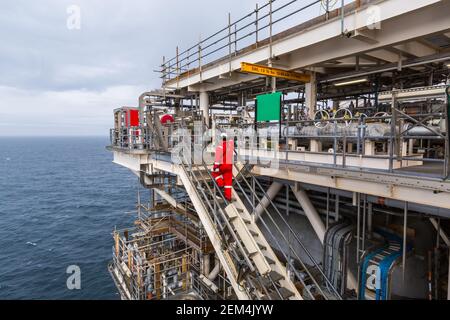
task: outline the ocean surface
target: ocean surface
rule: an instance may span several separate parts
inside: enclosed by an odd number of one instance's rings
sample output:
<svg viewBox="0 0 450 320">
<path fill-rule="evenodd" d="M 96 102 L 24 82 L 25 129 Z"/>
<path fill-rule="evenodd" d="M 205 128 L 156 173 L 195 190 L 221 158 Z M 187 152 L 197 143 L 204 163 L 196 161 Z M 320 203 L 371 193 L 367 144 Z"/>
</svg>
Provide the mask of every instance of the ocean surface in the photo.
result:
<svg viewBox="0 0 450 320">
<path fill-rule="evenodd" d="M 138 182 L 136 177 L 128 170 L 112 163 L 112 154 L 104 148 L 109 143 L 107 138 L 0 138 L 0 299 L 118 299 L 119 297 L 107 269 L 107 264 L 111 258 L 113 242 L 111 233 L 115 226 L 119 228 L 132 225 L 135 215 L 130 212 L 135 210 Z M 71 275 L 65 272 L 69 265 L 78 265 L 81 270 L 81 290 L 69 290 L 66 285 L 67 278 Z"/>
</svg>

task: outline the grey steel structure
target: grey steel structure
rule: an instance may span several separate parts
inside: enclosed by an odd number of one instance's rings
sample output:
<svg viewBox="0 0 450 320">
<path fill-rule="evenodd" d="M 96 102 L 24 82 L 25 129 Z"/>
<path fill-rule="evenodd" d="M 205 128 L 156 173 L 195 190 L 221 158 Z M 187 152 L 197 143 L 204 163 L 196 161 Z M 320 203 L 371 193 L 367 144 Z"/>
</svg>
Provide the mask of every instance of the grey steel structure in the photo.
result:
<svg viewBox="0 0 450 320">
<path fill-rule="evenodd" d="M 117 164 L 127 167 L 138 176 L 142 185 L 151 192 L 144 218 L 139 196 L 139 226 L 146 226 L 131 235 L 117 232 L 113 262 L 109 268 L 124 299 L 167 299 L 194 293 L 195 298 L 240 299 L 446 299 L 449 295 L 448 267 L 450 220 L 450 150 L 449 137 L 450 33 L 450 2 L 433 0 L 335 1 L 277 1 L 268 2 L 233 22 L 229 14 L 229 25 L 182 52 L 177 46 L 175 58 L 164 59 L 161 67 L 162 90 L 144 92 L 139 98 L 140 126 L 111 129 L 111 150 Z M 222 131 L 237 137 L 232 201 L 226 200 L 211 173 L 217 139 Z M 255 97 L 272 92 L 282 92 L 280 121 L 256 122 Z M 310 76 L 309 83 L 241 72 L 242 61 Z M 176 262 L 163 270 L 159 265 L 166 263 L 163 252 Z M 163 124 L 160 120 L 166 113 L 173 116 L 173 122 Z"/>
</svg>

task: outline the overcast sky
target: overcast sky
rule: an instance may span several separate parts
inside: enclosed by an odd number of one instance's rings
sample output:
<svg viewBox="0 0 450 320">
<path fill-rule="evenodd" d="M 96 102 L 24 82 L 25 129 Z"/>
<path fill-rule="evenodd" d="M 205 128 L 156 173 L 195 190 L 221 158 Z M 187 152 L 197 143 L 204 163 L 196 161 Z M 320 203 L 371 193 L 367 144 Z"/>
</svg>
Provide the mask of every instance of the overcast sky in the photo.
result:
<svg viewBox="0 0 450 320">
<path fill-rule="evenodd" d="M 227 12 L 241 14 L 254 8 L 255 0 L 159 0 L 69 0 L 2 0 L 0 6 L 0 135 L 107 135 L 112 122 L 112 109 L 124 105 L 136 105 L 138 95 L 146 89 L 160 88 L 160 81 L 157 74 L 153 72 L 161 62 L 163 55 L 173 56 L 177 45 L 183 48 L 191 45 L 198 39 L 200 31 L 213 32 L 227 22 Z M 81 29 L 67 29 L 67 19 L 73 16 L 66 9 L 72 5 L 77 5 L 81 10 Z"/>
<path fill-rule="evenodd" d="M 138 95 L 145 90 L 159 88 L 161 84 L 157 74 L 153 72 L 162 61 L 162 56 L 174 56 L 177 44 L 182 49 L 192 45 L 197 41 L 200 33 L 207 36 L 227 24 L 227 13 L 231 11 L 232 17 L 239 17 L 254 9 L 256 0 L 72 0 L 1 0 L 0 8 L 0 136 L 36 135 L 107 135 L 112 123 L 112 110 L 123 105 L 136 106 Z M 69 29 L 66 23 L 72 15 L 66 11 L 72 5 L 78 6 L 81 11 L 80 29 Z"/>
</svg>

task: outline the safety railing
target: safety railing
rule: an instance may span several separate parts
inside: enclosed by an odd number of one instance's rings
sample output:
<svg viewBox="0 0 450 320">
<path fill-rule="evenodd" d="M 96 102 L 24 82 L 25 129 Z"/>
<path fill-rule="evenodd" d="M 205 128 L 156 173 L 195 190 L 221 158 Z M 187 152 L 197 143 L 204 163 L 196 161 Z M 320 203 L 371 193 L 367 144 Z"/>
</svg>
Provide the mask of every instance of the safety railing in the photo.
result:
<svg viewBox="0 0 450 320">
<path fill-rule="evenodd" d="M 314 18 L 324 15 L 324 19 L 328 19 L 333 10 L 339 9 L 343 20 L 346 5 L 355 1 L 343 0 L 317 0 L 313 1 L 297 0 L 270 0 L 261 6 L 256 5 L 256 9 L 233 22 L 229 13 L 228 16 L 228 24 L 216 32 L 199 40 L 196 44 L 183 51 L 176 47 L 176 55 L 168 60 L 164 58 L 160 70 L 163 84 L 173 79 L 179 79 L 190 74 L 201 73 L 203 68 L 208 64 L 219 59 L 229 59 L 231 64 L 231 59 L 247 49 L 262 46 L 272 47 L 272 42 L 276 40 L 276 35 L 283 31 L 296 27 Z M 336 16 L 340 12 L 336 11 Z"/>
<path fill-rule="evenodd" d="M 285 115 L 279 123 L 248 123 L 233 127 L 238 132 L 239 150 L 247 148 L 245 140 L 241 136 L 253 135 L 258 137 L 261 132 L 275 131 L 279 144 L 276 151 L 279 163 L 291 163 L 302 162 L 300 155 L 325 155 L 333 158 L 323 163 L 317 160 L 314 165 L 350 169 L 358 166 L 363 167 L 377 159 L 380 164 L 366 168 L 407 175 L 447 179 L 450 173 L 450 147 L 448 129 L 449 115 L 447 94 L 437 99 L 425 102 L 425 107 L 412 109 L 402 100 L 380 106 L 369 116 L 362 114 L 354 116 L 348 109 L 340 109 L 333 113 L 322 110 L 318 111 L 314 119 L 293 120 Z M 127 150 L 144 150 L 158 152 L 169 152 L 180 143 L 180 140 L 187 139 L 194 142 L 194 148 L 198 148 L 198 144 L 209 143 L 208 139 L 202 137 L 206 131 L 203 122 L 191 116 L 163 126 L 162 139 L 166 140 L 167 150 L 162 150 L 158 142 L 155 129 L 149 126 L 114 129 L 110 130 L 111 146 Z M 198 132 L 192 132 L 196 120 L 203 125 Z M 423 165 L 429 166 L 426 170 L 413 171 Z M 256 145 L 257 151 L 265 149 L 260 143 Z M 311 146 L 313 141 L 319 142 L 313 150 Z M 216 124 L 217 130 L 225 129 L 220 124 Z M 265 135 L 270 137 L 274 132 Z M 324 147 L 325 151 L 317 145 Z M 297 143 L 298 147 L 292 145 Z"/>
<path fill-rule="evenodd" d="M 243 247 L 242 242 L 231 224 L 225 212 L 225 208 L 229 203 L 222 191 L 211 174 L 209 166 L 203 159 L 201 165 L 194 165 L 185 158 L 184 155 L 180 155 L 180 160 L 184 163 L 183 168 L 184 172 L 189 176 L 196 187 L 194 190 L 199 198 L 202 200 L 208 212 L 222 239 L 224 245 L 232 255 L 240 270 L 247 280 L 247 287 L 242 289 L 250 295 L 259 288 L 267 297 L 271 297 L 269 291 L 278 292 L 279 298 L 283 299 L 282 295 L 269 274 L 264 277 L 269 280 L 269 283 L 265 282 L 254 266 L 247 251 Z M 250 273 L 245 272 L 244 265 Z M 236 244 L 230 246 L 230 242 Z"/>
<path fill-rule="evenodd" d="M 135 150 L 151 150 L 153 145 L 153 136 L 149 129 L 145 127 L 125 127 L 118 129 L 110 129 L 110 142 L 112 147 L 124 149 Z"/>
<path fill-rule="evenodd" d="M 176 116 L 176 121 L 163 124 L 147 123 L 150 118 L 160 122 L 160 116 L 165 114 L 161 112 L 154 114 L 159 110 L 152 110 L 151 107 L 142 112 L 141 118 L 146 120 L 140 126 L 124 127 L 118 127 L 110 129 L 110 146 L 116 148 L 127 150 L 144 150 L 158 152 L 168 152 L 162 148 L 161 143 L 166 145 L 168 150 L 172 148 L 178 144 L 178 140 L 184 136 L 186 132 L 181 130 L 193 127 L 196 122 L 204 126 L 202 112 L 201 110 L 179 111 Z M 158 127 L 162 131 L 158 133 Z M 200 131 L 204 132 L 202 127 Z"/>
<path fill-rule="evenodd" d="M 180 161 L 185 174 L 189 177 L 194 185 L 193 189 L 199 199 L 201 199 L 205 207 L 205 212 L 209 213 L 211 219 L 214 223 L 217 233 L 221 238 L 224 246 L 228 248 L 230 252 L 235 259 L 235 261 L 241 261 L 246 264 L 251 271 L 254 271 L 254 268 L 249 257 L 246 252 L 233 228 L 229 222 L 226 214 L 224 204 L 229 203 L 224 197 L 220 189 L 214 181 L 212 188 L 206 181 L 206 177 L 202 176 L 200 170 L 210 170 L 206 167 L 200 166 L 194 166 L 191 162 L 187 160 L 183 152 L 180 156 Z M 229 245 L 230 242 L 229 237 L 237 244 L 237 249 Z M 196 176 L 196 171 L 201 176 Z"/>
<path fill-rule="evenodd" d="M 328 167 L 343 168 L 352 168 L 349 159 L 357 158 L 359 162 L 365 159 L 385 160 L 388 162 L 385 170 L 391 173 L 402 167 L 405 174 L 413 174 L 408 168 L 395 162 L 418 162 L 414 167 L 423 164 L 434 164 L 434 169 L 430 172 L 424 171 L 419 174 L 446 179 L 449 175 L 449 138 L 447 126 L 448 120 L 448 115 L 446 111 L 446 104 L 441 104 L 431 112 L 416 112 L 410 114 L 402 108 L 402 103 L 397 103 L 390 113 L 382 113 L 371 117 L 364 115 L 356 117 L 352 115 L 339 118 L 333 118 L 327 113 L 318 113 L 319 117 L 312 120 L 297 120 L 293 121 L 285 119 L 276 124 L 270 123 L 258 123 L 255 131 L 255 124 L 243 124 L 239 127 L 242 132 L 251 131 L 258 135 L 257 131 L 271 130 L 280 132 L 276 136 L 279 146 L 274 155 L 280 163 L 295 162 L 295 154 L 326 155 L 333 157 L 332 163 L 323 163 Z M 319 150 L 311 150 L 311 141 L 318 141 L 330 147 L 327 151 Z M 366 142 L 374 142 L 373 148 L 380 144 L 384 150 L 377 152 L 368 152 Z M 441 145 L 440 149 L 433 149 L 424 143 L 433 141 Z M 240 148 L 245 149 L 249 148 L 249 144 L 242 137 Z M 304 147 L 296 149 L 289 145 L 294 140 Z M 258 143 L 255 147 L 259 150 L 264 150 L 264 146 Z M 265 135 L 270 139 L 270 134 Z M 309 144 L 310 150 L 306 150 Z"/>
<path fill-rule="evenodd" d="M 337 299 L 341 299 L 340 295 L 323 272 L 322 268 L 300 239 L 300 236 L 290 226 L 283 215 L 267 194 L 265 190 L 249 169 L 252 165 L 245 165 L 236 176 L 234 180 L 235 187 L 240 194 L 242 194 L 246 205 L 252 209 L 252 213 L 254 216 L 257 210 L 256 203 L 260 204 L 264 214 L 259 216 L 258 218 L 265 230 L 270 236 L 270 241 L 274 246 L 282 255 L 286 261 L 289 270 L 297 281 L 301 283 L 310 299 L 315 301 L 315 297 L 309 286 L 303 276 L 307 275 L 312 285 L 316 288 L 318 292 L 324 299 L 328 299 L 331 295 Z M 309 259 L 311 264 L 321 275 L 323 281 L 331 290 L 326 293 L 324 291 L 323 284 L 318 281 L 300 256 L 298 250 L 295 250 L 293 246 L 295 242 Z M 300 268 L 295 266 L 294 262 L 300 263 Z M 261 205 L 267 201 L 267 206 Z M 289 235 L 284 234 L 287 230 Z M 236 170 L 238 168 L 235 163 Z M 262 193 L 262 196 L 257 195 Z"/>
</svg>

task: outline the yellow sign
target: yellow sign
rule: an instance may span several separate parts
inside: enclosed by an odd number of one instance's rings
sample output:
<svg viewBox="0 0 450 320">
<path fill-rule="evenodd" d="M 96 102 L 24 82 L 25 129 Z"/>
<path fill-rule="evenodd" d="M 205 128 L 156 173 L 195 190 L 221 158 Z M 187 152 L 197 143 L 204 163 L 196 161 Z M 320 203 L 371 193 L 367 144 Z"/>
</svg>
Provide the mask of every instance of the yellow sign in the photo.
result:
<svg viewBox="0 0 450 320">
<path fill-rule="evenodd" d="M 289 71 L 284 70 L 276 68 L 264 66 L 242 62 L 241 65 L 241 71 L 246 73 L 250 73 L 280 78 L 297 81 L 302 82 L 310 82 L 311 78 L 310 75 Z"/>
</svg>

